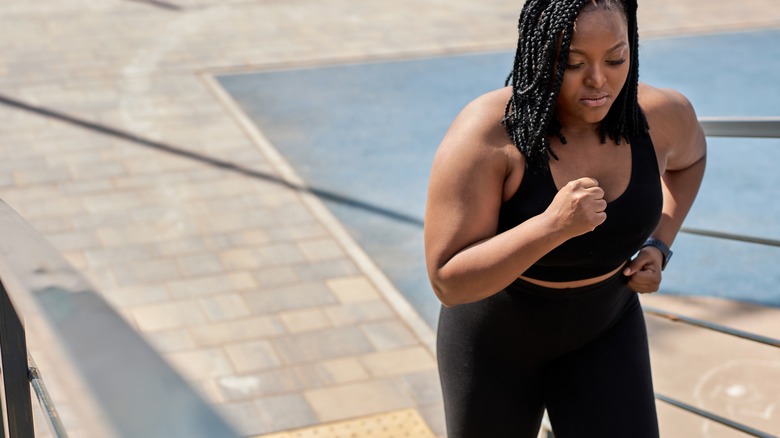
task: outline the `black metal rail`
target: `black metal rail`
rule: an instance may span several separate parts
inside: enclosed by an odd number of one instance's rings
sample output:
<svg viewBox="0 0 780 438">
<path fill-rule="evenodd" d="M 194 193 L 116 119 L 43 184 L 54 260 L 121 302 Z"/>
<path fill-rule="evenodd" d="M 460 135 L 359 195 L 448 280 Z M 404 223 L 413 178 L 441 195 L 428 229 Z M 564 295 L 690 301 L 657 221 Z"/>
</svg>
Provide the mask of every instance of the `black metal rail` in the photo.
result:
<svg viewBox="0 0 780 438">
<path fill-rule="evenodd" d="M 775 347 L 780 347 L 780 340 L 769 337 L 748 332 L 732 328 L 707 321 L 697 319 L 651 307 L 643 306 L 644 313 L 661 317 L 674 322 L 679 322 L 724 334 Z"/>
<path fill-rule="evenodd" d="M 38 399 L 39 403 L 46 415 L 50 429 L 56 438 L 67 438 L 68 434 L 62 422 L 54 404 L 50 396 L 47 388 L 39 370 L 32 357 L 28 351 L 28 358 L 29 380 Z"/>
<path fill-rule="evenodd" d="M 660 400 L 688 412 L 711 420 L 728 427 L 742 432 L 752 436 L 763 438 L 777 438 L 777 435 L 770 434 L 715 414 L 658 393 L 655 394 L 656 399 Z"/>
<path fill-rule="evenodd" d="M 4 284 L 0 280 L 0 354 L 2 358 L 3 381 L 9 438 L 28 438 L 34 435 L 30 387 L 28 378 L 27 347 L 26 335 L 23 324 L 10 299 Z"/>
<path fill-rule="evenodd" d="M 685 233 L 727 240 L 739 241 L 748 243 L 765 245 L 775 247 L 780 247 L 780 240 L 751 236 L 700 229 L 695 228 L 683 227 L 680 231 Z"/>
</svg>

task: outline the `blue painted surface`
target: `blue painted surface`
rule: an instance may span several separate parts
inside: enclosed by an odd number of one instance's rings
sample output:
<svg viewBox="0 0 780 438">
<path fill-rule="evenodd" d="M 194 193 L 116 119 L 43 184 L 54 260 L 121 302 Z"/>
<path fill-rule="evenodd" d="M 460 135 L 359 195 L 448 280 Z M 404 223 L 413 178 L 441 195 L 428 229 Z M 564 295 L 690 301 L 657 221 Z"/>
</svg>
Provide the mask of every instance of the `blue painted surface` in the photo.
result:
<svg viewBox="0 0 780 438">
<path fill-rule="evenodd" d="M 430 164 L 438 144 L 460 108 L 475 97 L 502 85 L 514 54 L 503 52 L 394 62 L 386 62 L 222 76 L 217 79 L 300 174 L 314 188 L 327 194 L 323 200 L 358 242 L 428 322 L 435 328 L 439 305 L 428 284 L 423 259 L 422 223 Z M 747 33 L 644 41 L 640 50 L 641 80 L 653 85 L 678 89 L 692 101 L 700 116 L 780 115 L 780 83 L 774 79 L 780 63 L 780 30 Z M 710 139 L 708 170 L 700 195 L 687 221 L 686 226 L 780 239 L 779 170 L 780 140 Z M 780 271 L 775 266 L 780 257 L 780 249 L 681 234 L 675 243 L 675 259 L 665 273 L 664 293 L 704 294 L 780 306 Z"/>
</svg>

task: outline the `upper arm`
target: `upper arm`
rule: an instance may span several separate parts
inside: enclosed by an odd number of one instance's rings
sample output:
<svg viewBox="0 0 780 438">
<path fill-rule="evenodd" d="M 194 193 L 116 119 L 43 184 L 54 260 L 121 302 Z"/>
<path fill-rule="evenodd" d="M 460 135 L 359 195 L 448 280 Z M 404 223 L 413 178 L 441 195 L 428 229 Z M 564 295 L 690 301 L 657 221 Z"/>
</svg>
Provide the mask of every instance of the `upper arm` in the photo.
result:
<svg viewBox="0 0 780 438">
<path fill-rule="evenodd" d="M 461 250 L 495 235 L 506 181 L 510 173 L 508 140 L 495 105 L 491 105 L 482 98 L 464 108 L 445 135 L 434 158 L 429 184 L 424 227 L 425 253 L 429 273 L 433 273 Z"/>
<path fill-rule="evenodd" d="M 657 89 L 643 84 L 640 90 L 640 102 L 646 114 L 650 128 L 650 132 L 662 165 L 662 170 L 681 170 L 691 166 L 706 156 L 706 139 L 692 104 L 685 96 L 675 90 L 667 89 Z"/>
</svg>

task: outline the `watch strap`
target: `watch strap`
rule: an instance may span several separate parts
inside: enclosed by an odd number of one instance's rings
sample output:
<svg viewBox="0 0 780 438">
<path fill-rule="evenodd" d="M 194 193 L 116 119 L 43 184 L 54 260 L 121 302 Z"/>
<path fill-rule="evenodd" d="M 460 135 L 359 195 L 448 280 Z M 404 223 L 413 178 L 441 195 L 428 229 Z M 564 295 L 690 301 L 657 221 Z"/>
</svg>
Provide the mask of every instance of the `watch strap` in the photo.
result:
<svg viewBox="0 0 780 438">
<path fill-rule="evenodd" d="M 662 270 L 664 270 L 672 256 L 673 252 L 663 241 L 651 237 L 646 240 L 642 246 L 642 248 L 649 246 L 655 247 L 660 250 L 663 256 L 662 265 Z"/>
</svg>

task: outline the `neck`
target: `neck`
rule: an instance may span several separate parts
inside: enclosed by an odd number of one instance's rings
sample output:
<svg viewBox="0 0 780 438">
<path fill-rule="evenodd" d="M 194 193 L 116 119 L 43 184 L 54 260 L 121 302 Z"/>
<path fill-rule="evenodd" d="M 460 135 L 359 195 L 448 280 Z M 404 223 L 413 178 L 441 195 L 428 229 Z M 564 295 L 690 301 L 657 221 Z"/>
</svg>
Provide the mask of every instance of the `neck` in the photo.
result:
<svg viewBox="0 0 780 438">
<path fill-rule="evenodd" d="M 600 135 L 600 122 L 598 123 L 565 124 L 562 124 L 561 133 L 566 139 L 582 139 Z"/>
</svg>

